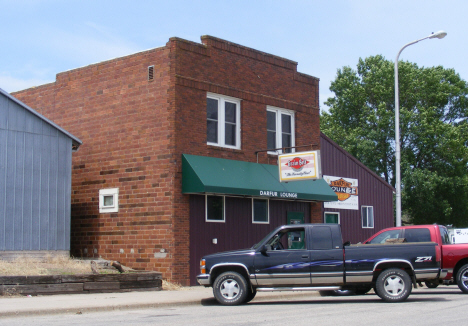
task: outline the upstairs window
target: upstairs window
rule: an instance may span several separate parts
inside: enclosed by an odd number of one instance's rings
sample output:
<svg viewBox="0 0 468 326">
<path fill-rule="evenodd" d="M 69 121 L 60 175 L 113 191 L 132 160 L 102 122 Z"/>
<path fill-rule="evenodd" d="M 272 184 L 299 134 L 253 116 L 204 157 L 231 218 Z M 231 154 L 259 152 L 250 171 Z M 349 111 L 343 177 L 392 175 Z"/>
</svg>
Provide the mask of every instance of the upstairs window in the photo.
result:
<svg viewBox="0 0 468 326">
<path fill-rule="evenodd" d="M 267 107 L 267 147 L 270 151 L 269 154 L 282 154 L 283 152 L 282 150 L 274 151 L 274 149 L 279 148 L 294 147 L 295 143 L 294 112 L 278 108 L 271 107 Z M 293 148 L 286 148 L 283 153 L 289 153 L 293 152 Z"/>
<path fill-rule="evenodd" d="M 210 93 L 207 96 L 207 144 L 217 146 L 240 149 L 240 100 Z"/>
</svg>

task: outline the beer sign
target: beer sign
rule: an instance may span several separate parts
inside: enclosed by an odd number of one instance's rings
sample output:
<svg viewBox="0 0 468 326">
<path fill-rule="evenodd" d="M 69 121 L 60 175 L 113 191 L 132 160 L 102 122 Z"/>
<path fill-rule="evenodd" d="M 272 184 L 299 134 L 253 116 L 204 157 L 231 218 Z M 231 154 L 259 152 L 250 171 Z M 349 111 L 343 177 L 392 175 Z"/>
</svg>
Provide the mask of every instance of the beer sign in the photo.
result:
<svg viewBox="0 0 468 326">
<path fill-rule="evenodd" d="M 324 179 L 338 196 L 338 201 L 334 202 L 324 202 L 324 208 L 330 208 L 359 210 L 358 193 L 358 179 L 346 178 L 333 176 L 329 176 L 325 175 Z"/>
<path fill-rule="evenodd" d="M 321 179 L 320 151 L 311 151 L 309 152 L 287 153 L 278 156 L 279 175 L 280 182 L 297 181 L 311 179 Z"/>
</svg>

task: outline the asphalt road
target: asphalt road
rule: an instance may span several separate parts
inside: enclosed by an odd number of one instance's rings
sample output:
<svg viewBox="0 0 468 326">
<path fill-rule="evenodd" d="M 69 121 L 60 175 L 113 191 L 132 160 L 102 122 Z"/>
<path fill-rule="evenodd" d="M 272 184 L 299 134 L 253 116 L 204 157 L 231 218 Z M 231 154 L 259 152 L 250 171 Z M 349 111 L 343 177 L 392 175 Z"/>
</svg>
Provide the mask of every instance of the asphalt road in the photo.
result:
<svg viewBox="0 0 468 326">
<path fill-rule="evenodd" d="M 159 325 L 201 325 L 205 326 L 226 325 L 316 325 L 324 326 L 356 325 L 409 325 L 413 326 L 424 325 L 466 325 L 468 300 L 468 295 L 463 293 L 455 286 L 443 286 L 436 289 L 421 288 L 413 291 L 408 300 L 402 303 L 386 303 L 374 294 L 368 294 L 363 296 L 341 297 L 321 297 L 316 294 L 308 296 L 290 297 L 284 300 L 266 301 L 253 300 L 250 304 L 232 307 L 220 306 L 212 299 L 203 300 L 200 305 L 166 307 L 157 309 L 147 309 L 79 314 L 21 317 L 4 319 L 0 319 L 0 325 L 47 325 L 51 326 L 60 325 Z"/>
</svg>

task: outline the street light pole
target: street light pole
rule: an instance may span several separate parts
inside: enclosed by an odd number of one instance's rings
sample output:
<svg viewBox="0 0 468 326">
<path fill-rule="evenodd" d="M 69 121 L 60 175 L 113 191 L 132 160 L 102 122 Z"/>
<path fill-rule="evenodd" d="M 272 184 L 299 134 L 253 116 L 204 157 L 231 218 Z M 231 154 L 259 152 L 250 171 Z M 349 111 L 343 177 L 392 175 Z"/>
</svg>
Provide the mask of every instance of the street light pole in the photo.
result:
<svg viewBox="0 0 468 326">
<path fill-rule="evenodd" d="M 398 63 L 399 57 L 401 53 L 405 48 L 422 40 L 436 38 L 440 39 L 444 38 L 448 34 L 444 31 L 439 31 L 428 36 L 409 43 L 403 46 L 398 53 L 394 64 L 395 78 L 395 158 L 396 170 L 395 174 L 396 180 L 395 184 L 396 192 L 396 226 L 401 226 L 401 186 L 400 163 L 400 134 L 399 111 L 399 96 L 398 73 Z"/>
</svg>

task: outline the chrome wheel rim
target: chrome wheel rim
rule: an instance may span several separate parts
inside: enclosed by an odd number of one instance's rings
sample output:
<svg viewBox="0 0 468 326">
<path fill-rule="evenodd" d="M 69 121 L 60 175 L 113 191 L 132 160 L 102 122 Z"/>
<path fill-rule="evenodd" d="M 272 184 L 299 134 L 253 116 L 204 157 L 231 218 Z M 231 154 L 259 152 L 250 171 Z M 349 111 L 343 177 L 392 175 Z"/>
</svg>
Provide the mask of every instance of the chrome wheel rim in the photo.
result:
<svg viewBox="0 0 468 326">
<path fill-rule="evenodd" d="M 237 297 L 240 291 L 240 289 L 239 285 L 235 280 L 231 279 L 227 279 L 221 284 L 220 291 L 221 294 L 225 299 L 232 300 Z"/>
<path fill-rule="evenodd" d="M 404 290 L 405 287 L 404 280 L 400 277 L 396 275 L 392 275 L 386 279 L 384 284 L 384 288 L 387 294 L 391 296 L 397 296 L 401 294 Z"/>
<path fill-rule="evenodd" d="M 464 287 L 468 289 L 468 270 L 466 270 L 461 276 L 461 281 Z"/>
</svg>

